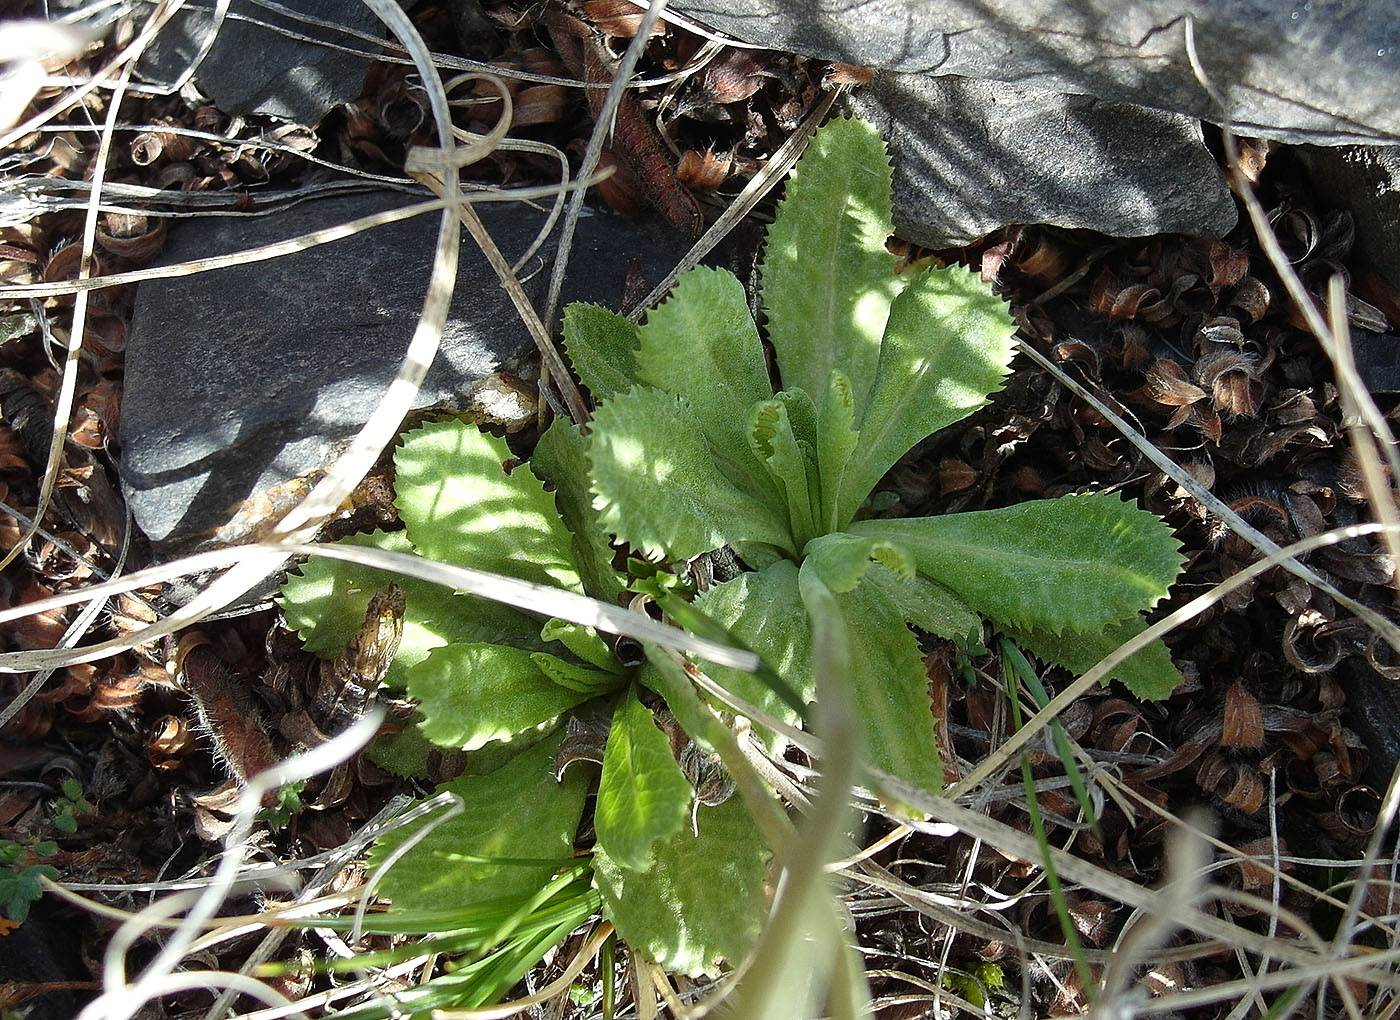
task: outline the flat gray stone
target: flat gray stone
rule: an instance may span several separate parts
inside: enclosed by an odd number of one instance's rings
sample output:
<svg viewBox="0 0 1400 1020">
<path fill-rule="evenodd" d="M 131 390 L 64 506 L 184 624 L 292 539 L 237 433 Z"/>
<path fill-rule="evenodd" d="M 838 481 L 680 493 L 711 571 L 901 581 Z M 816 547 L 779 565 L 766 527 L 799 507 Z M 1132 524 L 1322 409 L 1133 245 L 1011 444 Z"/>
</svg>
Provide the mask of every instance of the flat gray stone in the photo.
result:
<svg viewBox="0 0 1400 1020">
<path fill-rule="evenodd" d="M 1198 120 L 1087 96 L 1047 92 L 1032 87 L 955 77 L 884 73 L 852 97 L 851 111 L 875 123 L 891 148 L 894 171 L 894 220 L 901 238 L 935 249 L 966 244 L 1008 223 L 1044 223 L 1120 236 L 1141 236 L 1170 231 L 1217 238 L 1233 228 L 1238 213 L 1218 165 L 1203 145 Z"/>
<path fill-rule="evenodd" d="M 1217 122 L 1223 117 L 1193 74 L 1186 52 L 1184 14 L 1194 19 L 1196 44 L 1205 70 L 1226 98 L 1228 114 L 1239 132 L 1289 141 L 1328 144 L 1379 139 L 1400 140 L 1400 21 L 1394 3 L 1358 3 L 1345 0 L 1080 0 L 1070 5 L 1059 0 L 676 0 L 674 7 L 704 25 L 764 47 L 899 72 L 959 76 L 1024 84 L 1045 90 L 1085 94 Z"/>
<path fill-rule="evenodd" d="M 1357 249 L 1368 258 L 1379 275 L 1393 287 L 1400 288 L 1400 147 L 1364 146 L 1346 146 L 1337 148 L 1306 147 L 1299 151 L 1320 194 L 1332 205 L 1351 211 L 1354 215 Z"/>
<path fill-rule="evenodd" d="M 162 558 L 248 539 L 252 528 L 305 491 L 303 482 L 330 463 L 369 416 L 397 371 L 420 313 L 440 219 L 431 213 L 278 259 L 140 285 L 128 345 L 121 436 L 123 489 L 138 525 Z M 416 402 L 418 407 L 459 407 L 471 386 L 531 342 L 484 257 L 464 233 L 457 284 L 442 347 Z M 187 221 L 172 229 L 162 261 L 167 264 L 241 250 L 416 201 L 421 196 L 375 193 L 305 203 L 269 216 Z M 565 300 L 587 299 L 616 306 L 631 257 L 641 256 L 654 282 L 679 259 L 685 249 L 665 234 L 606 214 L 584 216 Z M 544 213 L 519 204 L 478 204 L 483 219 L 508 259 L 522 254 L 544 221 Z M 548 275 L 541 259 L 526 287 L 541 293 Z"/>
<path fill-rule="evenodd" d="M 247 0 L 232 0 L 227 17 L 216 25 L 212 2 L 198 0 L 185 5 L 162 30 L 138 65 L 144 76 L 166 82 L 174 81 L 195 60 L 206 42 L 217 31 L 214 43 L 195 71 L 194 83 L 220 110 L 230 114 L 263 114 L 314 127 L 332 107 L 355 99 L 362 89 L 371 60 L 312 41 L 363 49 L 367 44 L 335 30 L 303 21 Z M 384 35 L 386 29 L 365 3 L 336 0 L 280 0 L 291 11 L 365 33 Z"/>
</svg>

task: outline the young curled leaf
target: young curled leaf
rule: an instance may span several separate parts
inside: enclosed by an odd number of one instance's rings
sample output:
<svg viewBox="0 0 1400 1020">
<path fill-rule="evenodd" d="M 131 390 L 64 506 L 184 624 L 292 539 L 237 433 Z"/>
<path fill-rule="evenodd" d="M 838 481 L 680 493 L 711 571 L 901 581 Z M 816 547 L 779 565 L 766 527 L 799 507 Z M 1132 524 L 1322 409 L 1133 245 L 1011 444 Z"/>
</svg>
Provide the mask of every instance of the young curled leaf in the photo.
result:
<svg viewBox="0 0 1400 1020">
<path fill-rule="evenodd" d="M 913 560 L 906 551 L 893 542 L 842 533 L 822 535 L 808 543 L 804 550 L 804 569 L 812 568 L 833 593 L 843 593 L 851 590 L 862 580 L 871 566 L 877 563 L 882 564 L 893 572 L 897 579 L 908 580 L 914 577 L 916 568 Z"/>
</svg>

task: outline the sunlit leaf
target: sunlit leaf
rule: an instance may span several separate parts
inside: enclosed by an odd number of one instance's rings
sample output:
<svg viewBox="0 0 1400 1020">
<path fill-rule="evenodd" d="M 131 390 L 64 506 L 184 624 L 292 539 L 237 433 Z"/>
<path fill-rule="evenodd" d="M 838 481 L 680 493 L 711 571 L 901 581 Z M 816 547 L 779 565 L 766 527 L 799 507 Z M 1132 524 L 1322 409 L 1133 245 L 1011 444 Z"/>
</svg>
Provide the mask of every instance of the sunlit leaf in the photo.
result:
<svg viewBox="0 0 1400 1020">
<path fill-rule="evenodd" d="M 909 550 L 921 574 L 948 587 L 978 613 L 1018 628 L 1056 633 L 1068 630 L 1092 632 L 1129 619 L 1162 599 L 1182 565 L 1178 542 L 1155 516 L 1112 494 L 1095 493 L 1028 502 L 1005 508 L 914 519 L 884 519 L 855 523 L 853 533 L 889 539 Z"/>
<path fill-rule="evenodd" d="M 397 505 L 416 550 L 436 561 L 480 569 L 581 592 L 582 584 L 573 557 L 571 536 L 561 521 L 553 499 L 527 465 L 517 463 L 508 471 L 505 464 L 516 461 L 504 442 L 462 422 L 450 421 L 425 425 L 409 433 L 395 457 L 397 472 Z"/>
<path fill-rule="evenodd" d="M 916 277 L 893 301 L 880 348 L 878 369 L 864 413 L 858 422 L 859 440 L 843 478 L 836 527 L 845 527 L 888 469 L 920 440 L 985 405 L 990 394 L 1001 387 L 1012 358 L 1015 326 L 1005 304 L 974 273 L 959 266 L 929 270 Z"/>
<path fill-rule="evenodd" d="M 653 388 L 638 387 L 602 405 L 595 417 L 590 442 L 593 485 L 604 526 L 646 554 L 683 560 L 734 542 L 756 542 L 791 549 L 793 543 L 786 522 L 766 501 L 740 489 L 718 466 L 686 400 Z"/>
<path fill-rule="evenodd" d="M 870 123 L 837 117 L 816 134 L 790 176 L 767 238 L 760 270 L 762 306 L 767 314 L 769 336 L 777 355 L 782 388 L 802 387 L 821 408 L 832 368 L 840 368 L 850 381 L 858 420 L 874 378 L 890 302 L 903 285 L 883 244 L 891 231 L 891 166 L 882 141 Z"/>
<path fill-rule="evenodd" d="M 384 680 L 392 688 L 403 689 L 407 669 L 424 659 L 431 649 L 455 642 L 508 641 L 538 647 L 537 622 L 516 610 L 488 600 L 457 594 L 445 587 L 343 561 L 315 557 L 288 576 L 278 601 L 289 627 L 299 633 L 307 649 L 327 660 L 337 657 L 361 625 L 371 597 L 394 582 L 406 591 L 403 634 L 398 653 Z M 404 533 L 378 533 L 350 536 L 337 544 L 409 553 L 415 552 Z"/>
<path fill-rule="evenodd" d="M 679 832 L 689 818 L 693 789 L 673 757 L 668 736 L 658 728 L 652 711 L 641 702 L 634 688 L 627 693 L 614 713 L 606 747 L 595 807 L 595 827 L 600 848 L 620 867 L 646 872 L 653 863 L 653 845 Z"/>
<path fill-rule="evenodd" d="M 527 901 L 549 882 L 556 870 L 572 861 L 573 842 L 590 783 L 581 770 L 567 770 L 562 781 L 557 783 L 551 766 L 561 738 L 557 735 L 530 747 L 490 774 L 462 777 L 438 788 L 461 796 L 466 813 L 439 826 L 386 873 L 377 891 L 400 910 L 459 908 L 496 901 L 507 907 Z M 396 829 L 378 840 L 371 855 L 371 866 L 381 863 L 416 830 Z"/>
<path fill-rule="evenodd" d="M 655 844 L 652 868 L 643 873 L 622 866 L 600 848 L 594 855 L 595 879 L 604 902 L 605 911 L 627 943 L 647 954 L 670 972 L 694 976 L 717 973 L 720 963 L 739 964 L 755 943 L 766 908 L 764 889 L 768 851 L 741 798 L 732 798 L 719 805 L 699 808 L 696 820 L 698 837 L 685 825 L 672 837 Z"/>
<path fill-rule="evenodd" d="M 557 683 L 540 670 L 532 652 L 500 645 L 463 643 L 436 649 L 408 672 L 408 694 L 419 701 L 423 719 L 419 726 L 425 736 L 440 746 L 471 750 L 495 740 L 509 739 L 512 735 L 548 723 L 573 707 L 598 695 L 599 690 L 573 690 Z"/>
</svg>

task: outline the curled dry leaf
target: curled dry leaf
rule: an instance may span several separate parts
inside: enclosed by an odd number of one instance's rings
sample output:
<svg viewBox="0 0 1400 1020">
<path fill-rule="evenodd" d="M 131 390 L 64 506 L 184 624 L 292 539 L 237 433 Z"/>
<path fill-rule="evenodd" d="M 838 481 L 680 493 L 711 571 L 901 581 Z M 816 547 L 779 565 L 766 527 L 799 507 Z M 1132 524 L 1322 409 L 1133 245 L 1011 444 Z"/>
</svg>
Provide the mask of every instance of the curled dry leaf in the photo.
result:
<svg viewBox="0 0 1400 1020">
<path fill-rule="evenodd" d="M 1226 747 L 1260 748 L 1264 740 L 1263 718 L 1259 702 L 1238 680 L 1226 691 L 1221 744 Z"/>
<path fill-rule="evenodd" d="M 583 7 L 589 22 L 607 37 L 631 39 L 635 38 L 646 9 L 626 0 L 585 0 Z M 652 37 L 665 35 L 669 28 L 664 19 L 658 19 L 648 34 Z"/>
<path fill-rule="evenodd" d="M 688 150 L 682 153 L 676 172 L 677 179 L 683 184 L 695 191 L 703 193 L 712 193 L 720 187 L 731 172 L 733 160 L 731 155 L 717 155 L 712 149 L 707 149 L 702 152 Z"/>
</svg>

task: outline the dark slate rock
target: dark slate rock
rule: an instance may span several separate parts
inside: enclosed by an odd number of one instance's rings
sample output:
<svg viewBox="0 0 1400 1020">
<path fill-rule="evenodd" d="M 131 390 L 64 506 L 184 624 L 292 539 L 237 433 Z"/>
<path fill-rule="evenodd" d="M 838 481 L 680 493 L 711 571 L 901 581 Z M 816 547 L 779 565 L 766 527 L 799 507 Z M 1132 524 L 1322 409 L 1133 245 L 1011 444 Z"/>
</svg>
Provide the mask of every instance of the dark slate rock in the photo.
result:
<svg viewBox="0 0 1400 1020">
<path fill-rule="evenodd" d="M 1308 147 L 1300 150 L 1318 191 L 1331 204 L 1350 211 L 1354 214 L 1357 248 L 1368 258 L 1380 276 L 1393 287 L 1400 288 L 1400 147 L 1345 146 L 1334 148 Z"/>
<path fill-rule="evenodd" d="M 1086 96 L 1046 92 L 1034 88 L 965 78 L 883 73 L 852 98 L 852 111 L 876 123 L 890 146 L 894 169 L 895 226 L 903 238 L 934 249 L 966 244 L 1007 223 L 1039 223 L 1088 228 L 1114 236 L 1140 236 L 1172 231 L 1218 238 L 1236 222 L 1236 207 L 1217 164 L 1202 144 L 1200 124 L 1194 119 Z"/>
<path fill-rule="evenodd" d="M 371 60 L 286 34 L 290 33 L 336 45 L 364 49 L 366 44 L 341 32 L 302 21 L 248 0 L 232 0 L 227 17 L 216 26 L 213 3 L 190 2 L 164 27 L 139 64 L 143 74 L 156 80 L 173 81 L 187 68 L 216 29 L 216 41 L 195 72 L 195 85 L 220 109 L 229 114 L 265 114 L 309 126 L 315 126 L 329 110 L 360 95 Z M 365 3 L 336 0 L 283 0 L 282 5 L 298 13 L 369 34 L 383 35 L 386 29 Z"/>
<path fill-rule="evenodd" d="M 137 523 L 163 557 L 248 538 L 242 526 L 261 522 L 270 510 L 305 490 L 299 481 L 329 464 L 368 417 L 395 374 L 420 312 L 436 238 L 438 216 L 433 213 L 274 260 L 141 285 L 128 344 L 121 427 L 123 489 Z M 466 390 L 531 341 L 480 252 L 464 234 L 457 285 L 441 351 L 418 398 L 418 407 L 457 406 Z M 264 217 L 189 221 L 172 230 L 163 261 L 170 263 L 241 250 L 418 200 L 419 196 L 380 193 L 310 202 Z M 670 237 L 601 213 L 583 217 L 567 298 L 617 304 L 631 256 L 642 255 L 654 281 L 685 253 Z M 486 225 L 509 259 L 523 252 L 544 220 L 542 213 L 519 204 L 479 204 Z M 526 287 L 541 293 L 548 273 L 541 259 Z"/>
<path fill-rule="evenodd" d="M 1328 144 L 1400 137 L 1400 22 L 1393 4 L 1316 0 L 935 0 L 676 0 L 675 8 L 706 25 L 756 45 L 893 71 L 997 80 L 1135 104 L 1215 122 L 1221 115 L 1195 77 L 1186 55 L 1183 15 L 1191 15 L 1204 68 L 1226 97 L 1231 118 L 1240 132 L 1290 141 Z"/>
</svg>

